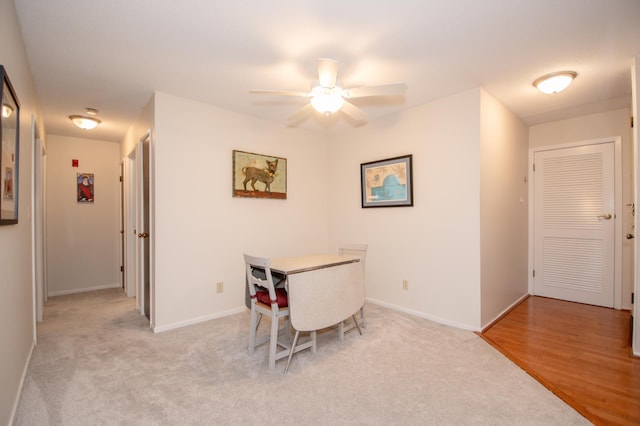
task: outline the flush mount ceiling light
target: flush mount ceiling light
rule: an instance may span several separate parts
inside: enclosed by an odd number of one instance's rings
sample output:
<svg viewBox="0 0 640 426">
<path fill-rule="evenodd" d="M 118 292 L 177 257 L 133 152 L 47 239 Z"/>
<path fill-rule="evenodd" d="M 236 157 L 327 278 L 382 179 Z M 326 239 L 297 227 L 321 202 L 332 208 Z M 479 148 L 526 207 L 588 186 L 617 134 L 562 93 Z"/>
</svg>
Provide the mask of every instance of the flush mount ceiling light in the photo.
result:
<svg viewBox="0 0 640 426">
<path fill-rule="evenodd" d="M 88 130 L 94 129 L 96 126 L 102 122 L 99 119 L 95 118 L 98 112 L 95 108 L 85 108 L 86 114 L 92 117 L 88 117 L 79 115 L 72 115 L 68 117 L 75 125 L 81 129 Z"/>
<path fill-rule="evenodd" d="M 68 117 L 76 126 L 82 129 L 87 130 L 94 129 L 97 125 L 101 123 L 101 121 L 95 118 L 91 117 L 86 117 L 79 115 L 72 115 Z"/>
<path fill-rule="evenodd" d="M 10 106 L 6 104 L 3 104 L 2 107 L 2 116 L 3 118 L 7 118 L 10 117 L 13 112 L 13 108 Z"/>
<path fill-rule="evenodd" d="M 532 84 L 540 91 L 547 94 L 553 94 L 561 92 L 569 86 L 574 78 L 578 75 L 573 71 L 559 71 L 561 72 L 556 72 L 545 75 L 535 80 Z"/>
</svg>

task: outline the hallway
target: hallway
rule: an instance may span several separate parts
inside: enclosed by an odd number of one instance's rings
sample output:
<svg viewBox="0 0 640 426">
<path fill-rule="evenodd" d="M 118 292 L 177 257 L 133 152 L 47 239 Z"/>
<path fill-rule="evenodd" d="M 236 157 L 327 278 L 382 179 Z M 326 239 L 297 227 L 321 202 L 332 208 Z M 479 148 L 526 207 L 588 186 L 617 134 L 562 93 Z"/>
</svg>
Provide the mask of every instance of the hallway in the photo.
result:
<svg viewBox="0 0 640 426">
<path fill-rule="evenodd" d="M 547 298 L 531 296 L 483 333 L 482 337 L 553 392 L 595 424 L 620 425 L 640 424 L 640 359 L 631 357 L 630 338 L 630 311 L 622 311 Z"/>
</svg>

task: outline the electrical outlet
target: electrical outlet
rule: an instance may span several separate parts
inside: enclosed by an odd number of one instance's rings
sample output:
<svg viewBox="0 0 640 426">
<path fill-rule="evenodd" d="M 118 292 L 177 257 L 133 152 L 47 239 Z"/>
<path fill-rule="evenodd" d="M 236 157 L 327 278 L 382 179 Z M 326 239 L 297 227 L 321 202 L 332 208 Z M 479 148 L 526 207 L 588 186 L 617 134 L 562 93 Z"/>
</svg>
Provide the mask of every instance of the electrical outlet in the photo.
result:
<svg viewBox="0 0 640 426">
<path fill-rule="evenodd" d="M 216 285 L 216 289 L 217 293 L 222 293 L 224 290 L 224 286 L 223 282 L 217 282 Z"/>
<path fill-rule="evenodd" d="M 403 283 L 403 288 L 404 290 L 408 290 L 408 280 L 403 280 L 402 285 Z"/>
</svg>

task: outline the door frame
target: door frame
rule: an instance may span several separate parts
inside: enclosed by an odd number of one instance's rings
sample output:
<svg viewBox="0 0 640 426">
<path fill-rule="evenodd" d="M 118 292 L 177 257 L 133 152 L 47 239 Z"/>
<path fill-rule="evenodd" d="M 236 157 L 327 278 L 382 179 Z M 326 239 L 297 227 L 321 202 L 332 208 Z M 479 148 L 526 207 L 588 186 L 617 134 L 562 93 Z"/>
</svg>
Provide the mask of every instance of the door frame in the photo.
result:
<svg viewBox="0 0 640 426">
<path fill-rule="evenodd" d="M 529 149 L 528 169 L 529 173 L 528 184 L 529 217 L 528 244 L 528 294 L 534 294 L 534 284 L 533 273 L 535 248 L 534 244 L 535 238 L 534 220 L 535 210 L 534 183 L 535 176 L 533 170 L 534 159 L 537 152 L 579 147 L 607 143 L 614 143 L 614 204 L 615 208 L 614 239 L 614 309 L 622 310 L 622 263 L 623 213 L 622 174 L 622 141 L 620 135 L 611 137 L 594 139 L 562 144 L 537 147 Z"/>
<path fill-rule="evenodd" d="M 633 183 L 635 186 L 633 190 L 635 207 L 638 207 L 640 200 L 640 134 L 638 128 L 640 105 L 640 97 L 638 93 L 638 87 L 640 83 L 640 55 L 637 55 L 634 59 L 630 72 L 631 76 L 632 96 L 632 117 L 634 124 L 631 129 L 633 150 Z M 634 240 L 635 253 L 634 262 L 634 294 L 636 299 L 631 311 L 633 316 L 632 351 L 634 356 L 640 357 L 640 302 L 636 301 L 640 294 L 640 246 L 638 229 L 640 225 L 640 221 L 637 213 L 634 217 L 634 234 L 636 237 Z"/>
<path fill-rule="evenodd" d="M 136 217 L 136 199 L 137 195 L 136 188 L 136 150 L 134 149 L 123 161 L 124 204 L 123 208 L 124 212 L 124 272 L 125 292 L 128 297 L 137 297 L 137 283 L 136 278 L 137 274 L 136 253 L 135 247 L 137 240 Z M 139 304 L 136 305 L 139 311 Z"/>
<path fill-rule="evenodd" d="M 36 323 L 43 320 L 44 304 L 47 300 L 46 263 L 46 217 L 45 213 L 46 185 L 45 181 L 46 161 L 46 147 L 40 133 L 35 116 L 31 118 L 31 145 L 32 149 L 31 162 L 31 193 L 30 208 L 31 212 L 32 280 L 34 315 L 34 343 L 37 339 Z"/>
<path fill-rule="evenodd" d="M 127 296 L 136 296 L 136 308 L 141 315 L 145 315 L 144 262 L 144 255 L 149 257 L 149 323 L 153 330 L 155 322 L 155 315 L 154 251 L 153 246 L 154 230 L 154 221 L 153 196 L 154 192 L 153 143 L 152 132 L 150 128 L 133 148 L 131 152 L 124 158 L 124 187 L 125 195 L 124 199 L 125 243 L 125 280 Z M 149 149 L 149 205 L 145 207 L 143 201 L 142 174 L 143 160 L 143 144 L 148 139 Z M 149 209 L 149 222 L 147 227 L 149 234 L 149 248 L 148 253 L 144 253 L 143 240 L 137 236 L 142 232 L 142 218 L 145 208 Z"/>
<path fill-rule="evenodd" d="M 150 129 L 141 139 L 138 144 L 138 189 L 137 208 L 138 250 L 138 270 L 140 281 L 139 292 L 142 296 L 143 315 L 148 315 L 151 327 L 155 325 L 153 265 L 153 239 L 155 233 L 153 227 L 153 166 L 152 133 Z M 140 233 L 144 233 L 148 235 L 140 239 Z M 147 163 L 145 176 L 145 160 Z M 147 152 L 145 156 L 145 144 Z M 145 186 L 145 177 L 147 181 Z"/>
</svg>

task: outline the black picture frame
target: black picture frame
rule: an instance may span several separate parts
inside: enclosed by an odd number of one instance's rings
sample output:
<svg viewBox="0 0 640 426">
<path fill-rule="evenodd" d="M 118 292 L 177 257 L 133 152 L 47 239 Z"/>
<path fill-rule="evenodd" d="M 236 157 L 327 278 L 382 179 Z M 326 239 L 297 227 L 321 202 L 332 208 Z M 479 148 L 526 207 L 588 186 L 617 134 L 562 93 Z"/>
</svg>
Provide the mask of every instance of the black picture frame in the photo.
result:
<svg viewBox="0 0 640 426">
<path fill-rule="evenodd" d="M 361 198 L 362 208 L 383 207 L 413 207 L 412 157 L 411 154 L 361 164 Z"/>
<path fill-rule="evenodd" d="M 0 94 L 2 109 L 0 113 L 0 139 L 2 143 L 0 153 L 0 225 L 10 225 L 18 223 L 19 179 L 19 141 L 20 105 L 14 89 L 10 81 L 4 66 L 0 64 L 0 79 L 2 83 Z"/>
</svg>

